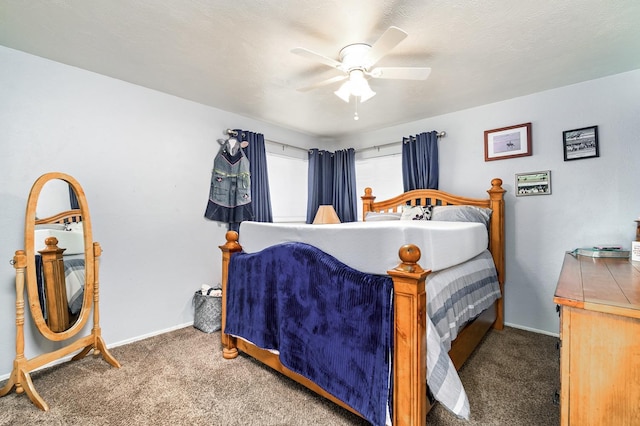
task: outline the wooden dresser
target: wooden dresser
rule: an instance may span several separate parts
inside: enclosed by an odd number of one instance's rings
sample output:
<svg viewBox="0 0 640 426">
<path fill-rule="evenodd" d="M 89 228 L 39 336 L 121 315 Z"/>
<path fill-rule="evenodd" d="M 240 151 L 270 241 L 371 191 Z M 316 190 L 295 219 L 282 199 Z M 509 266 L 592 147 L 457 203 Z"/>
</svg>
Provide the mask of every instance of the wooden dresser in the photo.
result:
<svg viewBox="0 0 640 426">
<path fill-rule="evenodd" d="M 566 253 L 553 301 L 560 306 L 561 425 L 640 425 L 640 262 L 633 262 L 627 259 L 578 257 Z"/>
</svg>

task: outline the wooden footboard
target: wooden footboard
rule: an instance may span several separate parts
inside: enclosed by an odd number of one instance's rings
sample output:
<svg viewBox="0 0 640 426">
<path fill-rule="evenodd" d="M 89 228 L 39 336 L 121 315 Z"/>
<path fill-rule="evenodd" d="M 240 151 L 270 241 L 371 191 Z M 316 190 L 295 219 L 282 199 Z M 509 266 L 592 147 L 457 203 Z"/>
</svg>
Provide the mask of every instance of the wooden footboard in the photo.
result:
<svg viewBox="0 0 640 426">
<path fill-rule="evenodd" d="M 388 272 L 394 282 L 394 310 L 396 314 L 394 320 L 394 398 L 393 411 L 394 425 L 424 425 L 429 407 L 427 399 L 426 378 L 426 308 L 425 280 L 430 271 L 423 270 L 417 262 L 420 258 L 420 249 L 414 245 L 405 245 L 399 249 L 400 264 Z M 238 240 L 238 234 L 234 231 L 226 232 L 227 243 L 220 247 L 222 253 L 222 331 L 221 336 L 224 358 L 229 359 L 235 358 L 240 350 L 287 376 L 313 391 L 354 413 L 360 415 L 348 406 L 304 377 L 288 369 L 281 364 L 277 355 L 224 333 L 226 322 L 226 296 L 229 262 L 233 254 L 242 250 Z"/>
</svg>

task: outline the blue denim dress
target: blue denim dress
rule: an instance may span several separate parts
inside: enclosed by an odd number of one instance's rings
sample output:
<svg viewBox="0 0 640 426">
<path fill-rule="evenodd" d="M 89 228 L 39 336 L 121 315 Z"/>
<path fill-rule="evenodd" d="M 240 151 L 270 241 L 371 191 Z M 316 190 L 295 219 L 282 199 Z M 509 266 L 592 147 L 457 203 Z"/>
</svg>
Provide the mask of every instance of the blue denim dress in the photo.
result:
<svg viewBox="0 0 640 426">
<path fill-rule="evenodd" d="M 251 203 L 250 164 L 238 142 L 232 147 L 227 140 L 221 147 L 214 160 L 208 204 L 204 216 L 209 219 L 226 223 L 239 223 L 246 220 L 252 220 L 254 216 Z"/>
</svg>

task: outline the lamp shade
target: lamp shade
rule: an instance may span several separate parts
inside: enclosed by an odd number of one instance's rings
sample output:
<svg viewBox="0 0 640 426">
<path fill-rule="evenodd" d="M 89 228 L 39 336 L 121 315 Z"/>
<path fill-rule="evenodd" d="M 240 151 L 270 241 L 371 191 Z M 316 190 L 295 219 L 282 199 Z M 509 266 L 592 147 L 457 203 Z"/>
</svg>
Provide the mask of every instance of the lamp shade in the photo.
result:
<svg viewBox="0 0 640 426">
<path fill-rule="evenodd" d="M 351 88 L 350 90 L 351 82 L 349 81 L 344 82 L 339 89 L 333 93 L 345 102 L 349 103 L 350 98 L 351 94 Z"/>
<path fill-rule="evenodd" d="M 313 224 L 337 224 L 341 223 L 341 222 L 335 210 L 332 205 L 319 205 L 316 215 L 314 219 Z"/>
</svg>

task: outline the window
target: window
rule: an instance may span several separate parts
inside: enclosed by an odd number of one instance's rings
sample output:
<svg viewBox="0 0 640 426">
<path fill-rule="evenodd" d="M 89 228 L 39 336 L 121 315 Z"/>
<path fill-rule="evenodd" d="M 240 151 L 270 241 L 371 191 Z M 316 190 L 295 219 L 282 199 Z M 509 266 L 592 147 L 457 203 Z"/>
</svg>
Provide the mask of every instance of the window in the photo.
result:
<svg viewBox="0 0 640 426">
<path fill-rule="evenodd" d="M 306 222 L 306 217 L 307 201 L 308 161 L 305 159 L 296 158 L 267 152 L 267 161 L 272 209 L 273 218 L 274 222 Z"/>
</svg>

